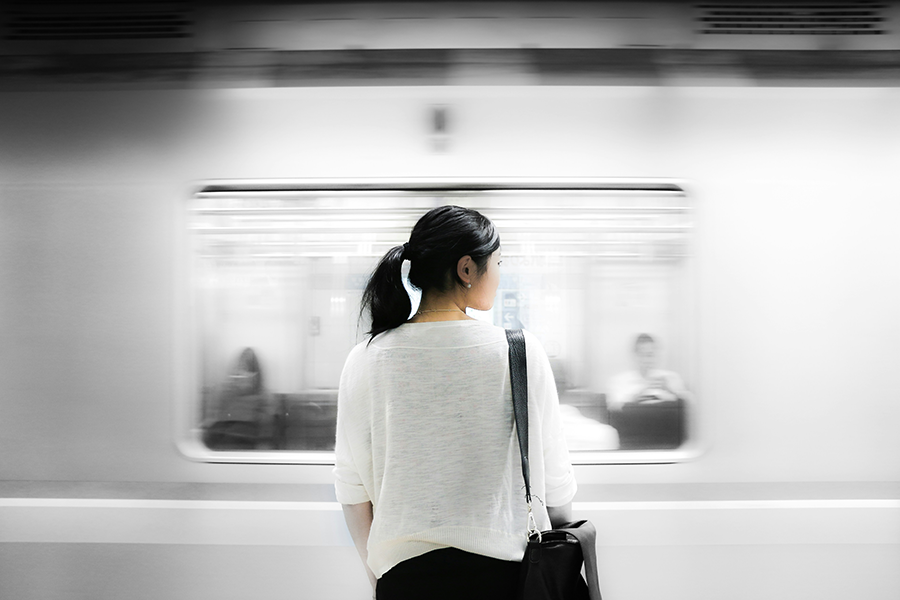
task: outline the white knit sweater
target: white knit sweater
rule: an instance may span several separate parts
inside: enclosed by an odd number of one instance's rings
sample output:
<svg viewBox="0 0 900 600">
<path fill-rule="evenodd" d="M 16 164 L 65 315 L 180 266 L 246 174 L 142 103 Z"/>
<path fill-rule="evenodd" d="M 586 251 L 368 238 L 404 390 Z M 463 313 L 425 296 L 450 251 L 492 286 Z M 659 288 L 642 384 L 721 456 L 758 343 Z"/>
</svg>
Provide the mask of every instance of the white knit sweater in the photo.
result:
<svg viewBox="0 0 900 600">
<path fill-rule="evenodd" d="M 347 505 L 372 501 L 374 518 L 368 541 L 368 564 L 378 578 L 399 562 L 438 548 L 452 547 L 504 560 L 521 560 L 524 552 L 527 513 L 509 382 L 508 347 L 503 329 L 477 320 L 405 324 L 356 346 L 348 357 L 341 378 L 338 402 L 335 481 L 337 501 Z M 548 358 L 536 338 L 526 331 L 531 480 L 535 517 L 541 530 L 551 527 L 545 506 L 560 506 L 571 501 L 577 489 L 561 424 L 556 390 Z"/>
</svg>

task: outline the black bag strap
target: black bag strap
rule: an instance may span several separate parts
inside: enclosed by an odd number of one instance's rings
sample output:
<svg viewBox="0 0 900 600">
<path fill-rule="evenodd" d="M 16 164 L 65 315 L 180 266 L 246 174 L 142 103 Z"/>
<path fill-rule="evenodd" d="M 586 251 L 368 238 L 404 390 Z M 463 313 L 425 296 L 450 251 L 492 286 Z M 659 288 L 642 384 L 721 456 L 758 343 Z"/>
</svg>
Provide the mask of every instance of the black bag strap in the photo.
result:
<svg viewBox="0 0 900 600">
<path fill-rule="evenodd" d="M 509 350 L 510 379 L 517 434 L 520 451 L 523 475 L 526 491 L 526 500 L 531 512 L 530 471 L 528 456 L 527 362 L 525 339 L 523 330 L 506 330 Z M 565 527 L 558 529 L 572 535 L 577 539 L 582 550 L 590 600 L 602 600 L 599 583 L 596 552 L 596 529 L 590 521 L 573 523 L 574 527 Z"/>
<path fill-rule="evenodd" d="M 585 571 L 589 593 L 589 600 L 602 600 L 599 581 L 596 551 L 596 530 L 594 526 L 590 521 L 584 520 L 577 523 L 575 527 L 564 527 L 560 529 L 572 535 L 577 539 L 582 550 Z"/>
<path fill-rule="evenodd" d="M 519 329 L 514 330 L 505 330 L 509 347 L 509 359 L 511 388 L 517 434 L 520 452 L 523 477 L 526 494 L 526 501 L 530 507 L 531 503 L 530 482 L 530 470 L 528 454 L 528 421 L 527 400 L 528 396 L 527 379 L 527 359 L 524 332 Z"/>
</svg>

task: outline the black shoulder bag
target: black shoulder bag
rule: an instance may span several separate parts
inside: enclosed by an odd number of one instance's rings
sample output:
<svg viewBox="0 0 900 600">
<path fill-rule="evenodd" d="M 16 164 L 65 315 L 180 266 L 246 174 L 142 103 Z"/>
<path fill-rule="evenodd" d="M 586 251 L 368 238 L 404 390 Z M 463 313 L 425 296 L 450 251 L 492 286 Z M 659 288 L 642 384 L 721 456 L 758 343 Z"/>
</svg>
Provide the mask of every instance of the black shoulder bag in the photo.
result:
<svg viewBox="0 0 900 600">
<path fill-rule="evenodd" d="M 560 528 L 542 532 L 537 528 L 532 511 L 528 451 L 527 369 L 525 339 L 522 330 L 507 330 L 512 397 L 524 479 L 526 500 L 528 507 L 527 549 L 522 563 L 522 575 L 517 598 L 521 600 L 601 600 L 597 568 L 595 539 L 596 531 L 591 522 L 582 520 L 566 524 Z M 587 585 L 581 575 L 582 563 L 587 576 Z"/>
</svg>

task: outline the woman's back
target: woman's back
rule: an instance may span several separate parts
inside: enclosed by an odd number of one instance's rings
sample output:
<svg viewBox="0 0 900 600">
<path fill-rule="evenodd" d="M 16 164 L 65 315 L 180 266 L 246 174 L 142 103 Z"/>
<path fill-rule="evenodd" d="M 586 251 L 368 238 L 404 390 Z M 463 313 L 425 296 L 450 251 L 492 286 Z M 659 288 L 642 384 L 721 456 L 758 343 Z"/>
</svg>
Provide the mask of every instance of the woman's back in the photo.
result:
<svg viewBox="0 0 900 600">
<path fill-rule="evenodd" d="M 447 546 L 504 560 L 520 560 L 525 547 L 524 531 L 526 516 L 521 468 L 513 424 L 505 330 L 476 320 L 405 324 L 355 348 L 348 359 L 341 382 L 338 421 L 337 475 L 339 501 L 349 504 L 371 500 L 376 510 L 369 540 L 369 563 L 377 577 L 400 561 Z M 574 480 L 567 481 L 568 457 L 559 454 L 558 416 L 546 432 L 539 426 L 531 435 L 532 454 L 541 468 L 545 453 L 551 452 L 551 473 L 556 475 L 553 493 L 574 494 Z M 552 373 L 540 347 L 530 336 L 529 384 L 538 392 L 552 388 Z M 554 399 L 533 393 L 528 412 L 556 414 Z M 532 483 L 541 499 L 546 494 L 544 476 Z M 548 522 L 543 507 L 536 507 L 540 521 Z"/>
</svg>

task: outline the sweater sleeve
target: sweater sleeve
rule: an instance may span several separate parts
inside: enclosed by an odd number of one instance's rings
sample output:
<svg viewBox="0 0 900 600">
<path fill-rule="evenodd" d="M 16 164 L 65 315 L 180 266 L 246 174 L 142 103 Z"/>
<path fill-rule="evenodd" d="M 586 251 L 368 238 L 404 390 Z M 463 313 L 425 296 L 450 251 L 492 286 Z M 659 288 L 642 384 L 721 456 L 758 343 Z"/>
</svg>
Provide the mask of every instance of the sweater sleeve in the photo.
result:
<svg viewBox="0 0 900 600">
<path fill-rule="evenodd" d="M 549 360 L 541 344 L 533 335 L 526 331 L 526 345 L 529 395 L 535 397 L 537 407 L 540 412 L 545 475 L 546 495 L 546 506 L 561 506 L 573 500 L 577 490 L 577 486 L 562 425 L 555 382 Z"/>
<path fill-rule="evenodd" d="M 354 444 L 354 432 L 368 431 L 368 425 L 362 421 L 366 413 L 359 408 L 361 404 L 359 378 L 360 370 L 359 365 L 362 348 L 357 345 L 348 357 L 341 375 L 339 387 L 336 432 L 334 477 L 336 498 L 342 504 L 357 504 L 371 501 L 370 496 L 365 488 L 353 450 Z"/>
</svg>

